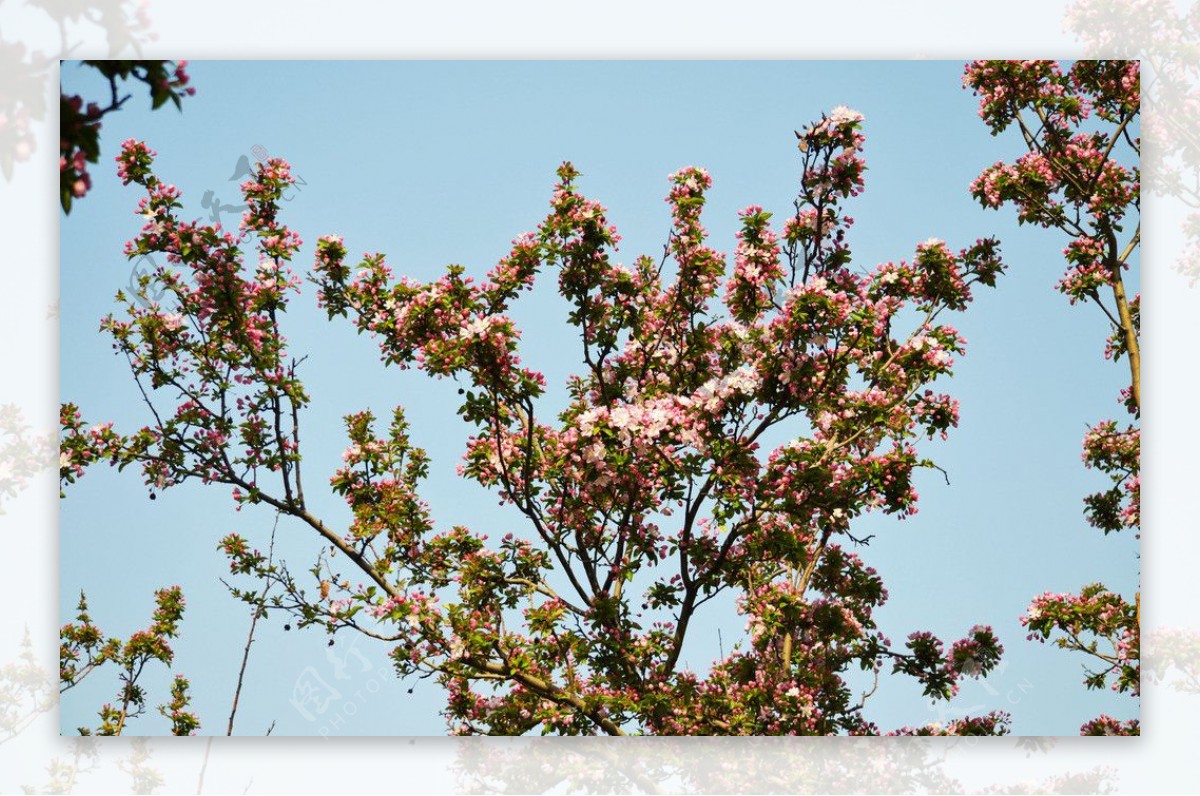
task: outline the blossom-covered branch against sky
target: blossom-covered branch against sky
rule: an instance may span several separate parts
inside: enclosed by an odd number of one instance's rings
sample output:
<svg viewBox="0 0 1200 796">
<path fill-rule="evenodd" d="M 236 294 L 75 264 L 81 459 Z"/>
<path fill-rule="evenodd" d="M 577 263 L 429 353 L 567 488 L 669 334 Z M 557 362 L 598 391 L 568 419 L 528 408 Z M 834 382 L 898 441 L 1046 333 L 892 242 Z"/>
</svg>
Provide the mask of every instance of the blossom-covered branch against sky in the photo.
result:
<svg viewBox="0 0 1200 796">
<path fill-rule="evenodd" d="M 976 61 L 967 65 L 963 84 L 980 97 L 979 115 L 996 136 L 1015 124 L 1028 150 L 1012 164 L 1000 162 L 985 170 L 970 188 L 983 207 L 1015 206 L 1021 223 L 1030 223 L 1066 236 L 1066 273 L 1057 286 L 1071 301 L 1096 305 L 1110 324 L 1103 358 L 1128 362 L 1129 381 L 1117 399 L 1134 421 L 1122 427 L 1108 419 L 1089 428 L 1083 439 L 1083 463 L 1110 478 L 1108 488 L 1084 497 L 1084 513 L 1088 523 L 1107 534 L 1132 528 L 1140 538 L 1140 416 L 1141 412 L 1140 295 L 1126 289 L 1140 250 L 1140 150 L 1141 86 L 1139 62 L 1123 60 L 1079 61 L 1066 68 L 1053 61 Z M 1046 593 L 1034 600 L 1021 620 L 1039 642 L 1054 637 L 1056 645 L 1089 656 L 1084 682 L 1089 689 L 1103 687 L 1140 696 L 1140 587 L 1130 600 L 1093 582 L 1076 595 Z M 1082 734 L 1139 734 L 1138 720 L 1122 723 L 1104 715 L 1081 726 Z"/>
<path fill-rule="evenodd" d="M 92 185 L 88 164 L 96 164 L 100 151 L 99 139 L 104 117 L 121 109 L 137 92 L 129 92 L 131 83 L 143 83 L 148 90 L 152 111 L 170 101 L 179 109 L 184 97 L 194 95 L 196 89 L 189 84 L 185 61 L 91 61 L 74 64 L 75 68 L 90 68 L 107 81 L 107 94 L 86 98 L 80 95 L 62 93 L 60 103 L 60 199 L 64 212 L 70 212 L 73 201 L 85 196 Z"/>
<path fill-rule="evenodd" d="M 533 637 L 498 636 L 504 602 L 480 593 L 471 624 L 401 664 L 444 674 L 457 690 L 456 729 L 498 732 L 569 728 L 588 713 L 545 709 L 546 689 L 538 689 L 531 707 L 523 691 L 489 699 L 469 690 L 479 666 L 492 682 L 509 667 L 510 649 L 491 667 L 492 652 L 510 644 L 538 662 L 539 683 L 566 681 L 622 725 L 675 734 L 870 731 L 837 681 L 849 660 L 877 670 L 888 655 L 935 694 L 952 694 L 964 669 L 978 677 L 994 666 L 1000 650 L 989 629 L 977 628 L 972 652 L 944 658 L 937 640 L 896 652 L 874 628 L 869 609 L 885 595 L 873 572 L 831 540 L 867 509 L 906 514 L 916 509 L 910 469 L 921 464 L 908 440 L 917 425 L 942 435 L 958 420 L 954 400 L 921 387 L 948 369 L 962 344 L 953 328 L 931 322 L 944 309 L 964 309 L 973 282 L 993 287 L 1001 268 L 994 241 L 982 240 L 954 256 L 939 239 L 920 244 L 913 264 L 886 264 L 863 278 L 851 274 L 839 203 L 862 189 L 862 116 L 841 105 L 803 133 L 804 175 L 794 215 L 785 223 L 787 266 L 761 206 L 743 208 L 735 270 L 724 286 L 730 319 L 714 305 L 724 274 L 726 257 L 707 246 L 700 215 L 713 180 L 705 170 L 690 166 L 670 175 L 672 227 L 664 258 L 639 257 L 631 269 L 610 261 L 619 237 L 602 206 L 577 192 L 577 170 L 562 164 L 550 214 L 536 236 L 519 237 L 512 251 L 478 288 L 455 267 L 436 283 L 389 285 L 390 272 L 377 255 L 350 270 L 340 237 L 318 242 L 319 297 L 332 317 L 353 310 L 359 329 L 378 336 L 385 362 L 418 366 L 436 375 L 463 376 L 471 388 L 458 412 L 478 427 L 461 470 L 522 510 L 560 565 L 529 557 L 527 575 L 507 574 L 499 561 L 491 583 L 521 585 L 551 598 L 525 612 L 529 628 L 554 628 L 550 649 Z M 582 342 L 587 374 L 572 379 L 561 429 L 537 423 L 535 412 L 545 379 L 516 365 L 517 332 L 502 311 L 544 266 L 554 266 Z M 727 589 L 746 591 L 738 610 L 749 617 L 754 653 L 716 662 L 706 683 L 676 668 L 696 609 Z M 758 439 L 780 422 L 802 413 L 814 430 L 760 460 Z M 925 319 L 898 340 L 887 331 L 907 299 L 919 305 Z M 625 589 L 644 569 L 654 574 L 641 596 Z M 646 635 L 642 608 L 669 609 Z M 401 546 L 418 562 L 424 542 L 416 538 Z M 547 580 L 565 574 L 561 599 Z M 452 651 L 450 664 L 429 662 Z M 850 387 L 853 374 L 867 386 Z"/>
<path fill-rule="evenodd" d="M 501 157 L 459 136 L 471 126 L 464 108 L 425 113 L 388 181 L 348 169 L 360 131 L 341 127 L 336 157 L 303 161 L 309 145 L 277 126 L 291 169 L 257 174 L 245 201 L 261 264 L 241 260 L 243 245 L 195 218 L 235 168 L 190 175 L 171 138 L 211 141 L 200 94 L 195 129 L 135 132 L 160 152 L 149 191 L 142 220 L 114 221 L 161 270 L 134 281 L 119 257 L 80 275 L 72 311 L 91 312 L 84 286 L 125 285 L 133 325 L 117 313 L 109 324 L 154 398 L 187 398 L 149 426 L 136 385 L 71 391 L 65 363 L 63 395 L 95 420 L 117 421 L 96 431 L 100 452 L 80 437 L 79 452 L 141 462 L 155 492 L 185 478 L 196 483 L 118 505 L 101 500 L 94 518 L 192 506 L 171 537 L 206 561 L 182 573 L 218 613 L 216 541 L 242 573 L 277 579 L 300 623 L 370 630 L 386 640 L 364 650 L 416 673 L 434 673 L 448 690 L 451 729 L 699 732 L 874 731 L 940 720 L 923 698 L 954 695 L 959 674 L 979 675 L 995 667 L 996 635 L 1021 631 L 999 605 L 1030 573 L 987 566 L 994 576 L 954 607 L 936 597 L 929 560 L 954 561 L 956 545 L 988 537 L 991 558 L 1018 562 L 1020 531 L 998 538 L 978 511 L 1000 483 L 1020 486 L 1046 518 L 1068 515 L 1017 472 L 1059 443 L 1037 412 L 1023 416 L 999 398 L 1027 394 L 1080 344 L 1067 332 L 1048 362 L 1024 363 L 1011 342 L 1033 332 L 1028 276 L 985 296 L 969 283 L 994 281 L 999 261 L 978 214 L 967 224 L 966 168 L 930 167 L 926 187 L 900 152 L 920 153 L 896 102 L 829 66 L 816 67 L 816 90 L 746 131 L 667 128 L 639 144 L 567 122 L 524 143 L 508 121 L 485 142 L 516 147 Z M 261 544 L 262 502 L 292 514 L 298 534 L 283 544 L 292 569 L 263 572 L 252 550 Z M 727 65 L 714 73 L 713 102 L 734 108 L 765 88 L 743 89 L 731 75 L 754 67 L 779 91 L 783 65 Z M 887 659 L 882 686 L 858 719 L 860 683 L 838 674 L 851 661 L 872 668 Z M 137 477 L 114 478 L 102 467 L 70 486 L 64 508 L 96 498 L 94 480 L 120 491 Z M 921 89 L 955 107 L 951 72 L 922 64 Z M 947 718 L 1013 709 L 979 686 Z M 462 65 L 407 65 L 438 85 L 460 85 Z M 495 67 L 515 82 L 564 79 L 532 64 Z M 263 637 L 264 650 L 303 642 L 318 658 L 319 632 Z M 238 82 L 215 65 L 193 64 L 198 83 L 203 72 L 237 99 Z M 250 121 L 229 158 L 262 143 L 271 131 Z M 424 686 L 411 702 L 433 721 L 446 702 Z M 616 88 L 634 76 L 634 65 L 607 65 L 614 98 L 639 103 Z M 282 272 L 313 256 L 318 292 Z M 1027 431 L 1025 447 L 994 454 L 1002 427 Z M 398 83 L 418 108 L 429 83 L 398 70 Z M 636 65 L 660 87 L 685 79 L 667 66 Z M 331 65 L 326 77 L 354 89 L 357 66 Z M 914 475 L 927 450 L 952 477 Z M 352 327 L 376 335 L 384 362 L 375 361 Z M 864 512 L 913 514 L 919 487 L 922 513 L 902 524 Z M 1079 396 L 1044 396 L 1042 410 L 1070 408 Z M 435 142 L 453 156 L 436 168 L 422 152 Z M 290 90 L 303 97 L 307 65 L 294 65 Z M 917 676 L 913 689 L 893 688 L 892 668 Z M 645 201 L 663 190 L 662 174 L 671 174 L 667 209 Z M 600 66 L 563 65 L 585 84 Z M 1060 334 L 1059 318 L 1047 311 L 1038 333 Z M 994 370 L 972 366 L 980 338 Z M 192 675 L 193 706 L 203 715 L 203 688 Z M 381 367 L 413 365 L 445 380 Z M 301 714 L 292 731 L 319 733 Z M 402 733 L 380 716 L 372 731 Z M 86 369 L 120 371 L 114 357 Z M 1009 289 L 1024 303 L 998 305 Z M 338 554 L 319 556 L 321 536 Z M 1047 473 L 1078 466 L 1069 456 Z M 1021 659 L 995 671 L 1008 678 Z"/>
</svg>

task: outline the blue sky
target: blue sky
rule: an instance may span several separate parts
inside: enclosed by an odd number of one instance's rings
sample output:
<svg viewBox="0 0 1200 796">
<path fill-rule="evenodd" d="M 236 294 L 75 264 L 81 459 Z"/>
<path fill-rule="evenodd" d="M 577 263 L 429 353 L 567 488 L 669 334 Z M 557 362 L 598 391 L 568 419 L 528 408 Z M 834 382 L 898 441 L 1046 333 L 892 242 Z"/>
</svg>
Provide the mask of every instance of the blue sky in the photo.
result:
<svg viewBox="0 0 1200 796">
<path fill-rule="evenodd" d="M 480 276 L 545 215 L 557 164 L 569 158 L 583 174 L 581 189 L 604 204 L 623 237 L 619 260 L 660 251 L 668 228 L 667 175 L 685 165 L 705 166 L 714 179 L 704 217 L 715 247 L 732 250 L 738 210 L 750 203 L 785 212 L 794 196 L 798 165 L 792 132 L 838 104 L 865 114 L 867 190 L 847 208 L 856 221 L 849 239 L 859 266 L 910 257 L 917 243 L 935 235 L 957 248 L 985 235 L 1000 236 L 1010 272 L 955 323 L 969 343 L 947 388 L 961 402 L 963 420 L 948 442 L 924 447 L 950 473 L 950 487 L 934 472 L 919 480 L 921 512 L 907 521 L 867 517 L 857 530 L 876 537 L 860 554 L 881 572 L 892 598 L 876 615 L 893 640 L 923 628 L 953 640 L 977 622 L 992 625 L 1006 647 L 1005 664 L 985 683 L 969 683 L 945 711 L 932 710 L 915 684 L 885 677 L 867 712 L 884 729 L 993 709 L 1010 710 L 1019 734 L 1070 734 L 1101 711 L 1124 719 L 1137 715 L 1133 699 L 1083 689 L 1080 658 L 1026 640 L 1017 620 L 1032 596 L 1100 581 L 1128 595 L 1137 588 L 1136 541 L 1130 536 L 1106 538 L 1082 521 L 1081 497 L 1104 483 L 1080 465 L 1080 443 L 1087 424 L 1120 414 L 1115 398 L 1127 372 L 1102 358 L 1105 323 L 1095 307 L 1072 307 L 1052 288 L 1062 270 L 1058 235 L 1017 226 L 1012 212 L 982 212 L 966 188 L 983 167 L 1016 154 L 1016 139 L 990 137 L 960 81 L 961 62 L 385 62 L 193 62 L 194 98 L 152 114 L 140 95 L 106 121 L 93 192 L 61 222 L 61 397 L 80 404 L 86 418 L 131 430 L 147 422 L 137 389 L 96 325 L 131 274 L 121 246 L 139 230 L 136 189 L 120 187 L 111 162 L 121 139 L 143 138 L 158 152 L 157 173 L 184 190 L 185 216 L 205 217 L 204 194 L 238 205 L 236 163 L 259 147 L 288 159 L 304 182 L 283 209 L 284 221 L 305 239 L 297 264 L 306 267 L 318 236 L 341 233 L 352 255 L 383 251 L 396 273 L 429 280 L 453 262 Z M 90 471 L 61 504 L 61 598 L 63 622 L 84 588 L 96 622 L 109 633 L 126 635 L 148 621 L 154 588 L 178 582 L 189 600 L 175 668 L 191 678 L 204 733 L 224 732 L 249 616 L 217 580 L 227 571 L 216 541 L 235 530 L 265 546 L 274 516 L 268 511 L 234 511 L 226 489 L 186 485 L 150 501 L 134 472 Z M 524 527 L 485 490 L 460 481 L 454 473 L 468 430 L 454 414 L 454 384 L 381 368 L 374 343 L 317 312 L 310 289 L 294 302 L 285 325 L 293 353 L 310 355 L 302 371 L 314 401 L 305 418 L 305 481 L 318 484 L 341 462 L 343 414 L 369 407 L 384 417 L 401 402 L 433 461 L 425 495 L 441 528 L 462 522 L 496 537 Z M 286 632 L 281 616 L 260 625 L 238 713 L 237 733 L 301 735 L 442 734 L 441 695 L 433 682 L 396 682 L 381 647 L 341 635 L 332 649 L 321 632 Z M 557 386 L 580 365 L 550 280 L 513 312 L 524 331 L 522 357 Z M 696 627 L 692 667 L 706 666 L 720 628 L 726 649 L 742 630 L 740 618 L 720 608 Z M 63 731 L 88 722 L 117 685 L 107 679 L 76 689 L 61 704 Z M 278 548 L 297 571 L 308 567 L 320 547 L 305 527 L 281 522 Z M 298 680 L 332 687 L 324 713 L 291 704 Z M 339 500 L 308 486 L 315 512 L 337 524 L 349 516 Z M 98 96 L 100 88 L 83 69 L 63 64 L 63 89 Z M 163 719 L 146 717 L 137 729 L 148 734 L 166 731 Z"/>
</svg>

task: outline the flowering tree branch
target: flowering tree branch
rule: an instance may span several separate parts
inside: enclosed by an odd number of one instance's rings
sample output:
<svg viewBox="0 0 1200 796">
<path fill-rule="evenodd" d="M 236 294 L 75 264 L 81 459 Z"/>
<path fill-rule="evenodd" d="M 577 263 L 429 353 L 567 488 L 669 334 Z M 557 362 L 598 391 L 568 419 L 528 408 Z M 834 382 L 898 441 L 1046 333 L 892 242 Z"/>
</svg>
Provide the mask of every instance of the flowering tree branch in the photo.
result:
<svg viewBox="0 0 1200 796">
<path fill-rule="evenodd" d="M 1017 208 L 1019 221 L 1061 231 L 1071 239 L 1064 251 L 1068 268 L 1058 287 L 1072 302 L 1091 301 L 1101 308 L 1112 328 L 1104 356 L 1115 361 L 1124 355 L 1129 363 L 1130 387 L 1121 393 L 1121 401 L 1134 419 L 1140 419 L 1140 296 L 1128 297 L 1123 276 L 1140 244 L 1140 137 L 1130 134 L 1140 120 L 1140 78 L 1138 61 L 1077 61 L 1066 73 L 1053 61 L 976 61 L 967 65 L 963 84 L 980 96 L 980 116 L 996 136 L 1015 122 L 1029 150 L 1012 164 L 998 163 L 984 171 L 969 189 L 984 207 L 995 208 L 1011 203 Z M 1100 584 L 1090 584 L 1077 595 L 1046 593 L 1034 600 L 1021 620 L 1030 630 L 1029 638 L 1045 641 L 1053 635 L 1059 647 L 1085 653 L 1104 664 L 1100 671 L 1086 670 L 1085 684 L 1090 688 L 1102 687 L 1111 676 L 1113 690 L 1140 694 L 1140 591 L 1132 605 Z M 1131 423 L 1122 429 L 1110 419 L 1089 429 L 1083 441 L 1085 466 L 1101 471 L 1111 478 L 1111 487 L 1084 499 L 1086 520 L 1106 533 L 1140 528 L 1140 429 Z M 1082 725 L 1082 734 L 1138 734 L 1138 721 L 1122 723 L 1103 715 Z M 1111 293 L 1115 314 L 1101 299 L 1102 290 Z M 1102 640 L 1112 652 L 1099 651 Z"/>
<path fill-rule="evenodd" d="M 299 420 L 309 400 L 280 326 L 299 281 L 288 266 L 301 241 L 277 220 L 278 199 L 292 177 L 286 162 L 270 160 L 242 187 L 249 207 L 237 235 L 178 219 L 179 193 L 152 174 L 152 153 L 141 142 L 127 141 L 119 160 L 122 179 L 145 187 L 144 227 L 128 253 L 163 252 L 169 260 L 140 285 L 162 287 L 166 302 L 142 308 L 124 296 L 127 319 L 103 322 L 143 389 L 154 423 L 129 435 L 83 421 L 77 406 L 64 404 L 61 477 L 69 485 L 93 462 L 139 466 L 152 493 L 191 479 L 231 486 L 237 506 L 265 504 L 311 528 L 328 546 L 310 570 L 312 587 L 234 533 L 220 542 L 234 574 L 279 587 L 267 605 L 331 632 L 349 628 L 387 643 L 398 674 L 436 677 L 447 691 L 446 719 L 456 733 L 859 734 L 879 732 L 862 714 L 843 675 L 853 666 L 878 672 L 887 660 L 938 698 L 952 697 L 962 676 L 982 677 L 997 664 L 1002 647 L 989 628 L 978 626 L 948 649 L 924 630 L 896 650 L 871 617 L 888 596 L 877 573 L 841 545 L 856 518 L 872 510 L 905 517 L 917 511 L 912 472 L 933 464 L 917 455 L 917 440 L 947 434 L 959 418 L 957 401 L 930 388 L 965 350 L 964 340 L 941 316 L 968 307 L 974 286 L 991 287 L 1003 269 L 996 242 L 984 238 L 956 252 L 936 238 L 918 245 L 912 260 L 852 270 L 843 204 L 863 188 L 861 115 L 840 107 L 799 133 L 803 167 L 795 210 L 777 233 L 762 207 L 745 208 L 731 272 L 724 255 L 709 246 L 701 218 L 711 178 L 702 168 L 686 167 L 670 177 L 671 232 L 661 260 L 641 256 L 627 267 L 612 260 L 620 238 L 600 204 L 580 194 L 573 165 L 561 165 L 547 218 L 478 283 L 457 265 L 429 284 L 393 276 L 382 254 L 369 254 L 352 270 L 340 236 L 318 239 L 312 276 L 322 308 L 378 339 L 383 363 L 461 382 L 459 414 L 473 429 L 459 474 L 499 493 L 528 523 L 528 536 L 509 533 L 497 542 L 461 526 L 439 532 L 418 490 L 430 464 L 398 406 L 385 430 L 369 410 L 345 417 L 348 447 L 329 484 L 353 512 L 348 528 L 336 530 L 308 510 L 300 483 Z M 568 406 L 551 421 L 542 408 L 546 379 L 520 361 L 520 332 L 507 312 L 539 275 L 552 270 L 582 343 L 583 374 L 567 381 Z M 703 605 L 729 591 L 748 620 L 748 637 L 701 676 L 680 664 L 692 619 Z M 1007 717 L 993 713 L 962 728 L 1004 733 Z M 781 430 L 794 438 L 766 454 L 760 441 Z M 243 264 L 242 247 L 252 242 L 260 258 L 253 271 Z M 365 579 L 356 585 L 335 562 L 340 556 Z"/>
<path fill-rule="evenodd" d="M 86 195 L 92 186 L 87 164 L 97 162 L 99 155 L 99 133 L 104 116 L 120 109 L 131 98 L 131 94 L 121 95 L 122 87 L 131 80 L 143 83 L 149 90 L 153 110 L 169 101 L 180 109 L 182 97 L 194 95 L 195 89 L 189 85 L 190 79 L 186 72 L 187 61 L 107 61 L 83 61 L 78 66 L 86 66 L 107 80 L 110 94 L 107 105 L 91 101 L 85 106 L 82 96 L 62 94 L 60 100 L 60 198 L 64 212 L 70 213 L 73 201 Z"/>
<path fill-rule="evenodd" d="M 146 705 L 146 692 L 139 682 L 147 663 L 158 661 L 170 667 L 175 657 L 168 640 L 177 635 L 184 608 L 184 601 L 178 586 L 156 591 L 156 607 L 149 628 L 135 633 L 127 640 L 108 638 L 91 621 L 85 596 L 81 593 L 76 621 L 63 626 L 60 632 L 60 694 L 67 692 L 107 663 L 114 663 L 120 672 L 119 705 L 107 704 L 100 709 L 101 726 L 95 732 L 99 735 L 121 735 L 130 719 L 143 715 Z M 199 719 L 190 711 L 189 680 L 176 674 L 171 687 L 171 700 L 158 710 L 170 720 L 173 735 L 191 735 L 200 727 Z M 91 729 L 80 727 L 80 735 L 92 735 Z"/>
</svg>

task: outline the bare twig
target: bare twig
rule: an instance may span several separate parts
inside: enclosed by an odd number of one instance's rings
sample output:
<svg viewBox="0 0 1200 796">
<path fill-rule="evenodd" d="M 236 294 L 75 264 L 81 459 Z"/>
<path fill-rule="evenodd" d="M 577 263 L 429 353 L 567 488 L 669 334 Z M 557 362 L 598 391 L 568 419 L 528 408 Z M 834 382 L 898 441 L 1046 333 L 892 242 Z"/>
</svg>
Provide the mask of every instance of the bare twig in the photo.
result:
<svg viewBox="0 0 1200 796">
<path fill-rule="evenodd" d="M 249 656 L 258 620 L 263 613 L 266 598 L 272 584 L 269 580 L 267 584 L 263 589 L 253 607 L 252 617 L 237 680 L 227 727 L 227 736 L 232 736 L 236 713 L 238 706 Z M 268 567 L 273 561 L 273 551 L 277 529 L 281 512 L 277 511 L 271 534 L 268 558 Z"/>
<path fill-rule="evenodd" d="M 213 741 L 213 736 L 210 736 L 207 741 L 203 760 L 198 779 L 197 789 L 196 793 L 200 795 L 203 791 L 205 775 L 208 763 L 209 755 Z"/>
</svg>

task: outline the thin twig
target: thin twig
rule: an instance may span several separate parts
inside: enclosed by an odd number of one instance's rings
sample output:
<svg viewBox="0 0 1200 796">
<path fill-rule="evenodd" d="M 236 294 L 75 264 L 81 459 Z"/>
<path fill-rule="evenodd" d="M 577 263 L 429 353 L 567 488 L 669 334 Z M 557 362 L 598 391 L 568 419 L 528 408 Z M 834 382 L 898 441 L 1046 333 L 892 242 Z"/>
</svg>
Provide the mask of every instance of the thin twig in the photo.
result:
<svg viewBox="0 0 1200 796">
<path fill-rule="evenodd" d="M 227 736 L 232 736 L 233 732 L 234 722 L 249 656 L 254 637 L 257 622 L 264 610 L 265 600 L 272 583 L 268 581 L 253 608 L 252 617 L 238 676 L 230 714 L 227 727 Z M 272 565 L 275 537 L 281 512 L 277 511 L 271 534 L 268 558 L 268 566 Z"/>
<path fill-rule="evenodd" d="M 205 774 L 208 763 L 209 755 L 212 745 L 214 736 L 210 736 L 207 740 L 202 766 L 199 773 L 197 789 L 196 793 L 199 795 L 203 792 Z"/>
</svg>

